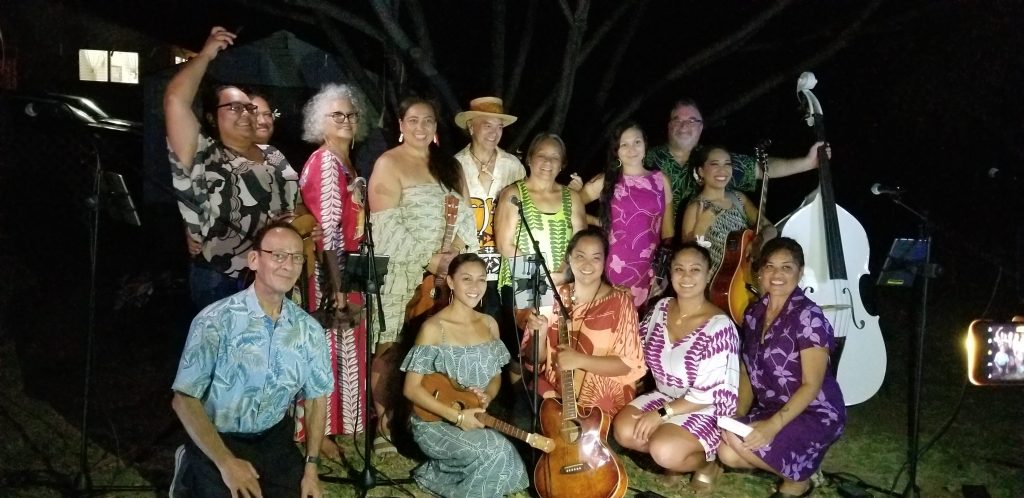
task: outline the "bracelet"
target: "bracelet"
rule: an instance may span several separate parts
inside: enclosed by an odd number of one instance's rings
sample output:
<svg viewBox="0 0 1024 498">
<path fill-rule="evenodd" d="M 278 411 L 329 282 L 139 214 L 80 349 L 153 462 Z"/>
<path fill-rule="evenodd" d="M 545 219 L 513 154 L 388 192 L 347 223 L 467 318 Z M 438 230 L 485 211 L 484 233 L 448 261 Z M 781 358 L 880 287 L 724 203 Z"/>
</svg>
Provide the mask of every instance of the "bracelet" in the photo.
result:
<svg viewBox="0 0 1024 498">
<path fill-rule="evenodd" d="M 317 456 L 306 456 L 305 459 L 305 463 L 308 464 L 313 464 L 317 466 L 319 466 L 319 465 L 321 461 L 321 457 Z"/>
<path fill-rule="evenodd" d="M 464 420 L 464 416 L 465 416 L 464 412 L 460 411 L 454 424 L 454 425 L 459 426 L 461 425 Z"/>
</svg>

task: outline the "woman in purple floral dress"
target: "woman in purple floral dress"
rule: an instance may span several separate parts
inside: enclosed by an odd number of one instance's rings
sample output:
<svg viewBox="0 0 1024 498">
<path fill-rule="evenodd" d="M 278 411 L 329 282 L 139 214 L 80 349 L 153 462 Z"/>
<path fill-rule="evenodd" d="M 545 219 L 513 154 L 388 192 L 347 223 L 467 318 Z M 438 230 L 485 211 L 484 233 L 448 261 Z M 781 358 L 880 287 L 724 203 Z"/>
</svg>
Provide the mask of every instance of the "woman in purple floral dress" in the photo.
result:
<svg viewBox="0 0 1024 498">
<path fill-rule="evenodd" d="M 743 324 L 741 352 L 744 378 L 748 374 L 754 397 L 749 413 L 738 420 L 749 424 L 754 430 L 743 439 L 730 432 L 724 432 L 719 457 L 723 464 L 736 468 L 759 468 L 779 475 L 783 480 L 773 497 L 807 496 L 813 488 L 809 478 L 818 470 L 827 450 L 842 434 L 845 423 L 845 406 L 840 389 L 829 363 L 829 356 L 835 345 L 832 328 L 818 306 L 806 297 L 798 285 L 804 266 L 803 250 L 797 242 L 782 236 L 767 242 L 763 248 L 759 268 L 759 281 L 765 296 L 748 307 Z M 740 414 L 744 408 L 741 395 Z"/>
<path fill-rule="evenodd" d="M 610 250 L 607 256 L 605 273 L 612 284 L 628 288 L 633 298 L 633 305 L 639 308 L 645 305 L 649 297 L 654 276 L 653 264 L 658 245 L 673 238 L 675 228 L 671 187 L 666 176 L 659 170 L 650 168 L 645 164 L 646 142 L 642 129 L 634 121 L 618 125 L 611 135 L 609 146 L 609 162 L 604 173 L 598 175 L 584 185 L 580 194 L 584 204 L 601 199 L 600 220 L 592 219 L 590 223 L 602 226 L 609 235 Z"/>
</svg>

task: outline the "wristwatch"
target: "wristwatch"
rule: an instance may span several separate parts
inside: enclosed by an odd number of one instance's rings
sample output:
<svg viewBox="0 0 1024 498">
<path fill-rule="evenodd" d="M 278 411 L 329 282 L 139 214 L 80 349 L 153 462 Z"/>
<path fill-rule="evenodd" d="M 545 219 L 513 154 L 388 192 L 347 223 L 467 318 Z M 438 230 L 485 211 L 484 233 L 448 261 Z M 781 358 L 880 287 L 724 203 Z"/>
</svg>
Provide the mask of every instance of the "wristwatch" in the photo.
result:
<svg viewBox="0 0 1024 498">
<path fill-rule="evenodd" d="M 666 420 L 672 416 L 674 412 L 668 404 L 667 402 L 658 408 L 657 412 L 663 420 Z"/>
<path fill-rule="evenodd" d="M 313 464 L 317 466 L 319 466 L 319 465 L 321 461 L 321 457 L 317 456 L 306 456 L 305 459 L 305 463 L 308 464 L 312 463 Z"/>
</svg>

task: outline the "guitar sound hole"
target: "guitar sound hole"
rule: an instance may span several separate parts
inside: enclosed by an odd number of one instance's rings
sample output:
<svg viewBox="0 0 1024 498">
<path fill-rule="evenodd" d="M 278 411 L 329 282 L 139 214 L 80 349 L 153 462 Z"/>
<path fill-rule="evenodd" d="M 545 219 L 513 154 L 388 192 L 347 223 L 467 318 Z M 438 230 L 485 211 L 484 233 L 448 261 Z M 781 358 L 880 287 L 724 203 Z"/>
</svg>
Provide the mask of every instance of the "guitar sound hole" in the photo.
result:
<svg viewBox="0 0 1024 498">
<path fill-rule="evenodd" d="M 571 443 L 576 443 L 579 439 L 582 433 L 581 427 L 577 421 L 573 420 L 569 421 L 563 421 L 562 434 L 563 439 Z"/>
</svg>

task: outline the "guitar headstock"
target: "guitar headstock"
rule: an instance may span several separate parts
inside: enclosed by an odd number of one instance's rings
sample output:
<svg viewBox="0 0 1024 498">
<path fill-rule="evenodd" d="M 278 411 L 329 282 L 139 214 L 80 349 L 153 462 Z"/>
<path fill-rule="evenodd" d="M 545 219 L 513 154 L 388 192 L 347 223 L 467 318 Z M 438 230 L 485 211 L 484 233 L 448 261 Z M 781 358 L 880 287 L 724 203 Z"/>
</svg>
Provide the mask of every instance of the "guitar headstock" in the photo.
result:
<svg viewBox="0 0 1024 498">
<path fill-rule="evenodd" d="M 530 446 L 545 453 L 551 453 L 555 448 L 555 442 L 550 438 L 536 434 L 530 434 L 527 441 Z"/>
<path fill-rule="evenodd" d="M 768 160 L 767 149 L 772 145 L 772 140 L 767 138 L 766 138 L 759 141 L 754 148 L 754 152 L 757 165 L 761 170 L 765 178 L 768 176 L 767 171 Z"/>
<path fill-rule="evenodd" d="M 457 196 L 450 194 L 445 197 L 445 220 L 447 225 L 454 225 L 456 222 L 460 199 Z"/>
</svg>

